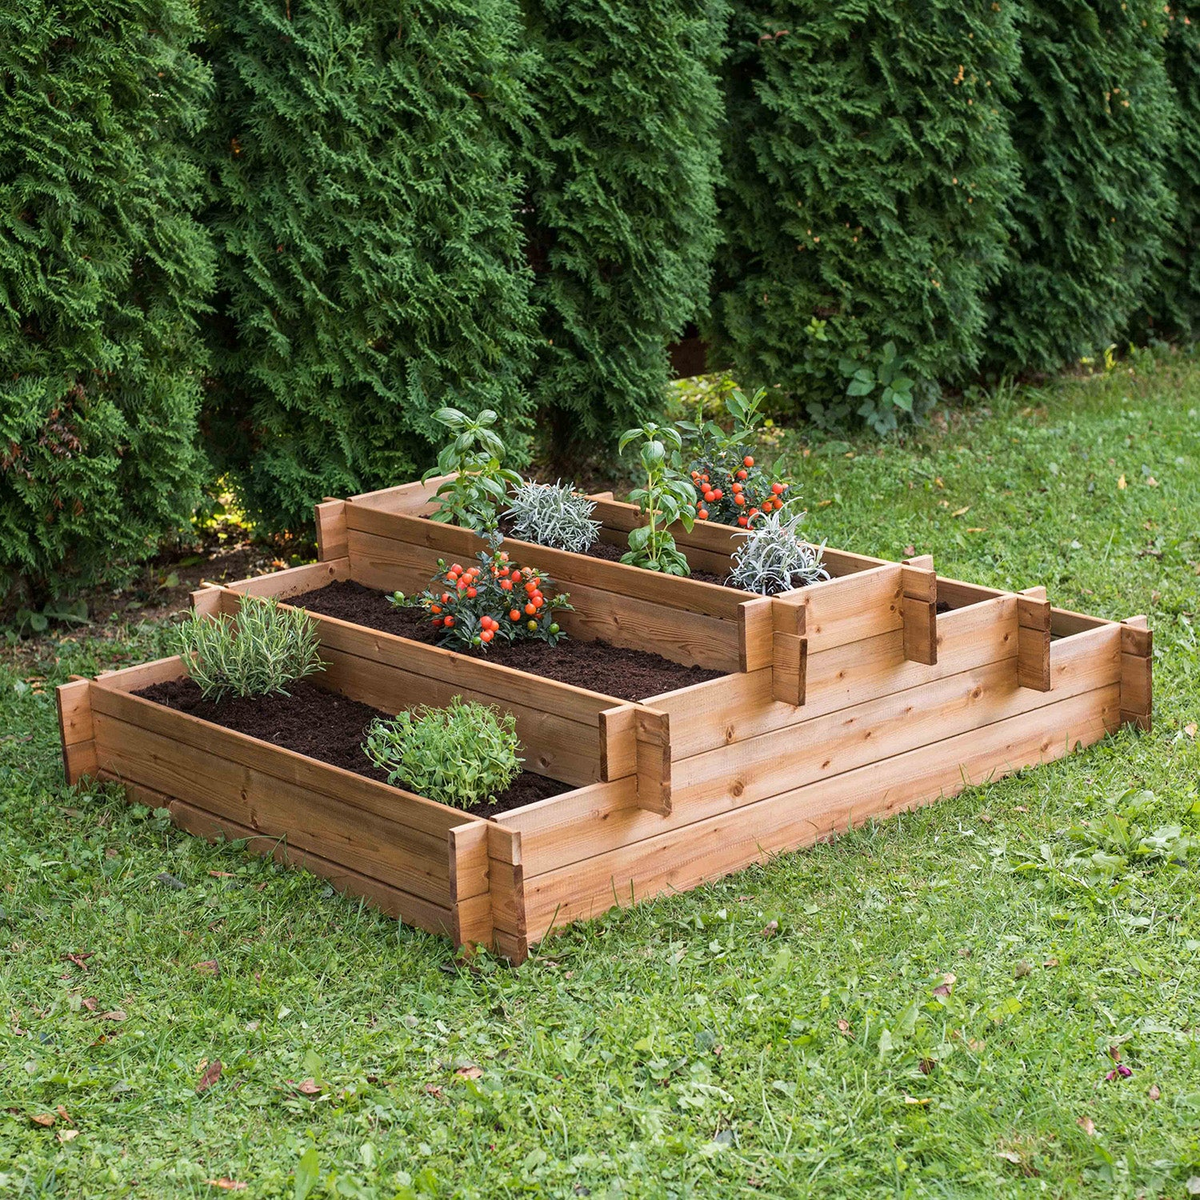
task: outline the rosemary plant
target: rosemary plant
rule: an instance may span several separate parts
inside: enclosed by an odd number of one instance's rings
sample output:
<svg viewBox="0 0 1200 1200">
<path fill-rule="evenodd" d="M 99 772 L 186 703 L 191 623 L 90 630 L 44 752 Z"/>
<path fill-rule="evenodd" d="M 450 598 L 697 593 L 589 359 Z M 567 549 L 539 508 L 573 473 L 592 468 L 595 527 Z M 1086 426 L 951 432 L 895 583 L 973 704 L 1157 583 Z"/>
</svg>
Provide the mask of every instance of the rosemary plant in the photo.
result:
<svg viewBox="0 0 1200 1200">
<path fill-rule="evenodd" d="M 798 529 L 807 514 L 801 510 L 786 518 L 777 510 L 761 517 L 757 525 L 747 530 L 739 530 L 736 535 L 745 539 L 733 553 L 733 567 L 728 581 L 736 586 L 765 595 L 770 595 L 830 578 L 822 563 L 823 546 L 814 546 L 799 538 Z"/>
<path fill-rule="evenodd" d="M 521 770 L 520 745 L 515 732 L 515 717 L 475 702 L 464 703 L 456 695 L 447 708 L 424 708 L 399 713 L 393 720 L 379 720 L 369 727 L 363 746 L 364 753 L 377 766 L 387 771 L 389 783 L 405 787 L 435 801 L 466 809 L 491 800 L 510 786 Z"/>
<path fill-rule="evenodd" d="M 514 492 L 505 515 L 512 523 L 512 535 L 518 539 L 560 549 L 582 553 L 589 549 L 599 536 L 600 522 L 591 518 L 596 503 L 576 491 L 571 484 L 564 485 L 559 481 L 552 485 L 525 480 Z"/>
<path fill-rule="evenodd" d="M 196 613 L 178 630 L 178 651 L 188 664 L 189 676 L 199 687 L 204 699 L 218 701 L 226 696 L 243 697 L 287 694 L 287 685 L 325 669 L 319 653 L 319 640 L 315 621 L 301 609 L 281 608 L 274 599 L 245 597 L 235 620 L 225 617 L 213 620 Z"/>
</svg>

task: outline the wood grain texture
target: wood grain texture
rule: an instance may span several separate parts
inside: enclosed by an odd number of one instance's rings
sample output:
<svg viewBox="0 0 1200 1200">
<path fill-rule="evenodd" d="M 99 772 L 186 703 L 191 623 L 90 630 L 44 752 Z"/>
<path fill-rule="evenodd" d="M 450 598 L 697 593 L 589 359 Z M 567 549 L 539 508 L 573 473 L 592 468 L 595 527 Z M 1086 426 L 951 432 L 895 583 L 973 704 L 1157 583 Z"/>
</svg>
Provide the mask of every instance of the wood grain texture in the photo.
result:
<svg viewBox="0 0 1200 1200">
<path fill-rule="evenodd" d="M 346 505 L 345 500 L 333 499 L 314 505 L 318 559 L 323 562 L 347 557 L 348 551 L 346 517 L 345 513 Z"/>
<path fill-rule="evenodd" d="M 468 949 L 476 945 L 491 946 L 493 940 L 492 905 L 490 891 L 488 822 L 476 820 L 450 830 L 448 835 L 450 906 L 454 921 L 454 939 L 456 946 Z"/>
<path fill-rule="evenodd" d="M 921 561 L 910 560 L 901 568 L 901 611 L 905 659 L 932 666 L 937 663 L 937 576 L 933 569 L 931 556 L 925 556 Z"/>
<path fill-rule="evenodd" d="M 1121 724 L 1130 724 L 1145 731 L 1150 731 L 1152 727 L 1153 683 L 1153 639 L 1145 615 L 1138 615 L 1121 623 Z"/>
<path fill-rule="evenodd" d="M 1044 586 L 1021 591 L 1017 602 L 1018 624 L 1018 646 L 1017 665 L 1018 681 L 1021 687 L 1048 692 L 1051 687 L 1051 606 L 1045 595 Z"/>
<path fill-rule="evenodd" d="M 351 579 L 349 557 L 339 557 L 327 561 L 299 566 L 223 584 L 210 583 L 205 586 L 234 591 L 241 594 L 275 598 L 280 600 L 323 587 L 333 582 Z"/>
</svg>

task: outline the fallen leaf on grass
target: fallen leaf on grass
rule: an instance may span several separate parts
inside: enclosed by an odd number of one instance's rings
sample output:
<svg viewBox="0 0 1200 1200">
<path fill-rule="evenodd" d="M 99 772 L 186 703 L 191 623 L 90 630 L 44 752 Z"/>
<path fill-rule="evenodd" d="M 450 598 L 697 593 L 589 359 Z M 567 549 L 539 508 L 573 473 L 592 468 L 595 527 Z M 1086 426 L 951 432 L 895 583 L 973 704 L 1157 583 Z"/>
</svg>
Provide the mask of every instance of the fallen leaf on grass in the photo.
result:
<svg viewBox="0 0 1200 1200">
<path fill-rule="evenodd" d="M 221 971 L 217 960 L 207 960 L 192 964 L 192 969 L 200 973 L 216 977 L 220 977 Z"/>
<path fill-rule="evenodd" d="M 458 1068 L 455 1073 L 457 1077 L 465 1079 L 477 1079 L 483 1076 L 483 1070 L 478 1066 L 474 1064 L 470 1064 L 465 1066 Z"/>
<path fill-rule="evenodd" d="M 1191 1176 L 1186 1182 L 1185 1187 L 1189 1195 L 1200 1195 L 1200 1176 Z"/>
<path fill-rule="evenodd" d="M 951 517 L 956 518 L 966 514 L 972 506 L 968 505 L 960 508 L 954 511 L 950 514 Z"/>
<path fill-rule="evenodd" d="M 211 1179 L 204 1181 L 210 1186 L 227 1191 L 238 1191 L 245 1190 L 248 1186 L 245 1182 L 237 1181 L 226 1177 L 222 1177 L 217 1179 Z"/>
<path fill-rule="evenodd" d="M 426 1084 L 424 1090 L 426 1093 L 439 1099 L 443 1094 L 442 1089 L 436 1085 L 432 1084 Z"/>
<path fill-rule="evenodd" d="M 55 1107 L 57 1115 L 63 1120 L 69 1124 L 74 1124 L 64 1105 L 59 1105 Z"/>
<path fill-rule="evenodd" d="M 127 1013 L 123 1010 L 119 1009 L 115 1009 L 98 1014 L 98 1019 L 115 1021 L 120 1022 L 127 1020 Z"/>
<path fill-rule="evenodd" d="M 61 956 L 62 960 L 71 962 L 85 972 L 89 970 L 86 960 L 94 955 L 95 952 L 87 951 L 68 953 Z"/>
<path fill-rule="evenodd" d="M 209 870 L 209 876 L 219 878 L 231 878 L 235 877 L 233 872 L 214 870 Z M 243 1187 L 246 1185 L 238 1185 Z"/>
<path fill-rule="evenodd" d="M 95 1012 L 98 1002 L 97 998 L 93 996 L 89 996 L 87 997 L 82 997 L 80 1001 L 82 1007 L 91 1012 Z"/>
<path fill-rule="evenodd" d="M 1096 1134 L 1096 1128 L 1094 1123 L 1090 1117 L 1079 1117 L 1076 1124 L 1084 1131 L 1087 1136 L 1094 1137 Z"/>
<path fill-rule="evenodd" d="M 1149 1099 L 1153 1101 L 1159 1100 L 1161 1096 L 1161 1092 L 1157 1085 L 1152 1085 L 1149 1089 L 1147 1094 Z"/>
<path fill-rule="evenodd" d="M 1195 722 L 1191 722 L 1184 726 L 1184 731 L 1190 739 L 1194 739 L 1200 727 Z"/>
<path fill-rule="evenodd" d="M 1117 481 L 1117 488 L 1120 490 L 1125 490 L 1127 486 L 1125 475 L 1121 474 Z"/>
<path fill-rule="evenodd" d="M 57 1138 L 60 1144 L 66 1144 L 79 1136 L 79 1131 L 75 1129 L 66 1129 L 58 1131 Z"/>
<path fill-rule="evenodd" d="M 322 1088 L 311 1077 L 298 1083 L 293 1080 L 287 1080 L 286 1083 L 297 1091 L 302 1094 L 311 1096 L 320 1094 Z"/>
<path fill-rule="evenodd" d="M 201 1094 L 210 1088 L 220 1079 L 222 1071 L 222 1063 L 220 1059 L 215 1059 L 207 1068 L 196 1085 L 196 1093 Z"/>
<path fill-rule="evenodd" d="M 761 931 L 761 936 L 765 937 L 772 937 L 778 932 L 779 924 L 777 920 L 770 920 Z"/>
<path fill-rule="evenodd" d="M 32 1123 L 47 1128 L 52 1127 L 55 1123 L 56 1119 L 53 1114 L 45 1113 L 31 1116 Z"/>
<path fill-rule="evenodd" d="M 837 1022 L 838 1031 L 843 1035 L 853 1037 L 850 1024 L 845 1018 L 839 1018 Z"/>
<path fill-rule="evenodd" d="M 1014 970 L 1014 978 L 1021 978 L 1029 975 L 1032 971 L 1032 965 L 1023 960 L 1018 962 Z"/>
<path fill-rule="evenodd" d="M 933 995 L 945 997 L 950 995 L 956 980 L 956 975 L 948 972 L 943 975 L 942 982 L 933 988 Z"/>
<path fill-rule="evenodd" d="M 916 1098 L 906 1094 L 904 1096 L 904 1103 L 907 1105 L 924 1106 L 930 1104 L 930 1098 Z"/>
<path fill-rule="evenodd" d="M 914 557 L 917 555 L 917 551 L 914 545 L 910 544 L 904 548 L 903 555 L 905 557 Z"/>
</svg>

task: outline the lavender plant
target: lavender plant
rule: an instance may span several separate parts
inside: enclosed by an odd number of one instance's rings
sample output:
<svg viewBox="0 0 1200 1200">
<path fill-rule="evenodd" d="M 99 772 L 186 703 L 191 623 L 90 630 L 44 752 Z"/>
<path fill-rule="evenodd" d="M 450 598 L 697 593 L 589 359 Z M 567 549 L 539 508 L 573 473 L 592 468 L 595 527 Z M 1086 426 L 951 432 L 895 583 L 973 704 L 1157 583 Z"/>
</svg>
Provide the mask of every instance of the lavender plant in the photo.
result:
<svg viewBox="0 0 1200 1200">
<path fill-rule="evenodd" d="M 510 519 L 512 535 L 518 539 L 578 553 L 586 552 L 599 537 L 600 522 L 591 518 L 596 503 L 576 491 L 572 485 L 557 481 L 552 485 L 526 481 L 515 489 L 505 516 Z"/>
<path fill-rule="evenodd" d="M 737 531 L 736 535 L 745 539 L 733 553 L 733 568 L 729 577 L 730 584 L 768 596 L 830 578 L 822 564 L 823 546 L 813 546 L 800 538 L 797 530 L 807 514 L 801 510 L 785 518 L 780 509 L 762 517 L 754 528 Z"/>
<path fill-rule="evenodd" d="M 199 686 L 203 699 L 218 701 L 226 696 L 243 697 L 285 694 L 288 685 L 326 668 L 319 654 L 319 638 L 315 621 L 304 610 L 280 607 L 276 600 L 246 596 L 235 620 L 225 616 L 213 620 L 196 613 L 180 627 L 177 637 L 178 652 L 188 663 L 189 677 Z"/>
</svg>

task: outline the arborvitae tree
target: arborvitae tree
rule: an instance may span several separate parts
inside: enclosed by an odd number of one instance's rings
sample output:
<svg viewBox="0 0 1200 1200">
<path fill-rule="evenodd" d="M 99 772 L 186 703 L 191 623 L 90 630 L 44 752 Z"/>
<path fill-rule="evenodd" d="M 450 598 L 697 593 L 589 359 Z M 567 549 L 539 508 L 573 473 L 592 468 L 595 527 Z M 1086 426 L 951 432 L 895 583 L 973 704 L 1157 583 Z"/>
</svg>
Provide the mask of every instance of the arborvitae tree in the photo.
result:
<svg viewBox="0 0 1200 1200">
<path fill-rule="evenodd" d="M 0 470 L 0 594 L 33 603 L 74 586 L 114 578 L 191 516 L 200 461 L 193 447 L 202 355 L 195 320 L 212 283 L 210 239 L 192 218 L 201 177 L 185 146 L 204 118 L 210 75 L 188 47 L 199 34 L 189 0 L 26 0 L 8 5 L 0 21 Z"/>
<path fill-rule="evenodd" d="M 983 0 L 856 0 L 832 5 L 818 0 L 735 0 L 727 66 L 726 186 L 722 195 L 724 230 L 710 333 L 717 356 L 731 361 L 742 382 L 781 384 L 819 415 L 846 392 L 845 357 L 874 362 L 891 341 L 916 379 L 962 379 L 979 361 L 985 318 L 983 295 L 1000 270 L 1006 252 L 1005 205 L 1017 183 L 1004 103 L 1019 57 L 1010 4 Z"/>
<path fill-rule="evenodd" d="M 217 186 L 212 218 L 218 236 L 220 304 L 229 319 L 213 329 L 216 376 L 206 412 L 209 443 L 253 516 L 269 528 L 299 528 L 310 520 L 313 501 L 409 480 L 430 464 L 446 432 L 431 416 L 442 405 L 499 411 L 506 434 L 521 437 L 529 404 L 522 391 L 534 327 L 517 208 L 520 188 L 511 163 L 513 130 L 524 103 L 519 13 L 508 0 L 206 0 L 216 81 L 214 158 Z"/>
<path fill-rule="evenodd" d="M 533 87 L 534 111 L 522 157 L 528 178 L 527 224 L 541 323 L 540 348 L 533 393 L 540 409 L 550 411 L 556 451 L 561 457 L 571 446 L 612 441 L 625 427 L 662 407 L 668 379 L 667 345 L 694 319 L 706 301 L 711 257 L 717 234 L 714 190 L 719 163 L 720 91 L 715 71 L 721 52 L 724 13 L 718 0 L 650 0 L 622 5 L 600 0 L 530 0 L 524 5 L 530 45 L 540 59 Z"/>
<path fill-rule="evenodd" d="M 1163 167 L 1173 148 L 1173 100 L 1163 64 L 1163 9 L 1152 0 L 1036 0 L 1020 8 L 1022 63 L 1012 121 L 1013 138 L 1020 158 L 1023 185 L 1010 204 L 1016 226 L 1010 267 L 994 288 L 989 361 L 1001 371 L 1052 370 L 1115 341 L 1153 282 L 1173 204 Z"/>
<path fill-rule="evenodd" d="M 1137 338 L 1155 337 L 1193 339 L 1200 334 L 1200 3 L 1174 4 L 1166 14 L 1165 65 L 1175 96 L 1176 141 L 1167 165 L 1167 180 L 1175 199 L 1174 221 L 1164 233 L 1164 250 L 1157 274 L 1141 311 L 1136 315 L 1131 333 Z"/>
</svg>

